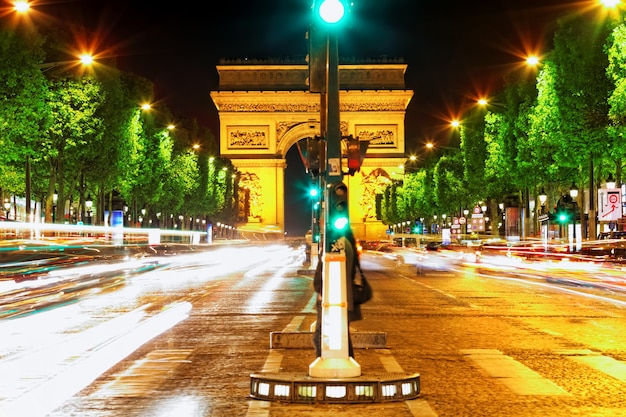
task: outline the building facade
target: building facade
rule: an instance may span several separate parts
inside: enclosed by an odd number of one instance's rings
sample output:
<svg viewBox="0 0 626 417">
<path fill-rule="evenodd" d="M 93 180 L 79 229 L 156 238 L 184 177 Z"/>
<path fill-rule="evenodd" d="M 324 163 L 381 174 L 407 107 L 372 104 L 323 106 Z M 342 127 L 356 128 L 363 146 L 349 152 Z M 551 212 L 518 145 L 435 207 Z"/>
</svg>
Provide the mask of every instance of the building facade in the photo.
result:
<svg viewBox="0 0 626 417">
<path fill-rule="evenodd" d="M 218 112 L 220 129 L 220 156 L 230 159 L 240 173 L 239 186 L 247 200 L 247 223 L 240 228 L 284 230 L 285 221 L 284 202 L 286 157 L 288 150 L 300 140 L 319 135 L 324 96 L 318 93 L 309 93 L 307 85 L 308 65 L 287 63 L 270 64 L 245 61 L 235 61 L 218 64 L 219 90 L 210 93 Z M 339 64 L 340 102 L 340 123 L 342 135 L 369 141 L 369 147 L 360 171 L 353 176 L 345 175 L 344 182 L 348 185 L 350 222 L 357 237 L 369 239 L 383 239 L 387 229 L 376 217 L 376 197 L 392 180 L 402 180 L 403 171 L 400 167 L 405 161 L 405 112 L 414 92 L 405 89 L 404 77 L 407 66 L 403 63 L 386 61 L 361 64 Z M 344 162 L 343 172 L 348 172 Z"/>
</svg>

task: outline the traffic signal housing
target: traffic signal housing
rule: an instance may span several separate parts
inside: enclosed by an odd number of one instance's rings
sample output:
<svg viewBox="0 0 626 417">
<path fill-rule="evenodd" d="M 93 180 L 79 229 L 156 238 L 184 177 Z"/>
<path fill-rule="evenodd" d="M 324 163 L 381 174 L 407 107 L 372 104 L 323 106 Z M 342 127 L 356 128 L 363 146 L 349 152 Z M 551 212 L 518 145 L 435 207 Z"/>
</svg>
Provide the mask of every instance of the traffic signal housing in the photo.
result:
<svg viewBox="0 0 626 417">
<path fill-rule="evenodd" d="M 346 184 L 342 182 L 338 182 L 330 185 L 328 189 L 328 195 L 327 202 L 328 206 L 327 211 L 328 215 L 326 223 L 327 247 L 327 251 L 330 251 L 335 242 L 345 235 L 350 226 L 348 211 L 348 190 Z"/>
<path fill-rule="evenodd" d="M 327 35 L 316 26 L 318 25 L 311 25 L 307 33 L 307 37 L 309 50 L 306 59 L 309 69 L 309 75 L 307 80 L 307 84 L 311 93 L 326 93 L 327 51 Z"/>
<path fill-rule="evenodd" d="M 369 145 L 369 141 L 361 141 L 357 138 L 355 138 L 351 135 L 346 138 L 347 142 L 346 149 L 347 160 L 348 170 L 348 174 L 352 176 L 357 172 L 359 172 Z"/>
</svg>

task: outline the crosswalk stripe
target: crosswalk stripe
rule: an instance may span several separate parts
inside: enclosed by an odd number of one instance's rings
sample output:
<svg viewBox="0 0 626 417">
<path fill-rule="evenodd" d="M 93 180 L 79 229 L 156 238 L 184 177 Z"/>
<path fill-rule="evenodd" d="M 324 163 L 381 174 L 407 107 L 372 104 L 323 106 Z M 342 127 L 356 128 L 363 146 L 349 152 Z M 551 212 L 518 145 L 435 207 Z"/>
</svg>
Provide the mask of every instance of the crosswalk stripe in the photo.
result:
<svg viewBox="0 0 626 417">
<path fill-rule="evenodd" d="M 571 395 L 565 390 L 550 380 L 543 377 L 534 371 L 519 362 L 497 350 L 493 349 L 470 349 L 461 351 L 464 355 L 491 376 L 496 378 L 514 392 L 520 395 L 540 395 L 544 396 L 553 395 Z"/>
</svg>

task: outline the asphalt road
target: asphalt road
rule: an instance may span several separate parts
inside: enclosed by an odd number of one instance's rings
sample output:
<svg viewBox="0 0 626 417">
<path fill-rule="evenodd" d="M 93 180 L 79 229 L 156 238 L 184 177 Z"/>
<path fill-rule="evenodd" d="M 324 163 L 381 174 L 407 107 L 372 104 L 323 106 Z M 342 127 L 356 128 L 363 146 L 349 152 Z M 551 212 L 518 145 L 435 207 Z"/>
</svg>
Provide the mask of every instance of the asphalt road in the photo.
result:
<svg viewBox="0 0 626 417">
<path fill-rule="evenodd" d="M 283 372 L 306 372 L 314 357 L 313 348 L 270 349 L 270 332 L 308 330 L 315 317 L 311 276 L 300 273 L 304 254 L 296 248 L 276 248 L 260 257 L 250 248 L 240 248 L 216 259 L 206 256 L 203 261 L 184 259 L 130 278 L 126 284 L 101 293 L 91 293 L 75 303 L 19 319 L 42 324 L 45 317 L 72 308 L 71 318 L 83 313 L 91 324 L 75 324 L 54 339 L 37 340 L 38 349 L 26 341 L 9 349 L 4 335 L 0 365 L 0 416 L 14 404 L 41 403 L 39 409 L 24 406 L 16 416 L 86 417 L 237 416 L 271 417 L 362 416 L 377 417 L 490 416 L 626 416 L 626 329 L 624 295 L 603 289 L 573 286 L 534 279 L 526 280 L 502 274 L 481 275 L 475 268 L 430 271 L 417 275 L 414 268 L 382 264 L 364 254 L 363 268 L 375 291 L 374 299 L 363 307 L 365 319 L 353 325 L 355 331 L 386 332 L 387 346 L 381 349 L 357 349 L 354 356 L 364 373 L 398 371 L 420 373 L 421 393 L 417 400 L 367 404 L 298 404 L 250 399 L 250 375 L 271 366 Z M 73 374 L 63 368 L 12 397 L 6 395 L 7 374 L 2 372 L 9 361 L 26 360 L 35 365 L 51 357 L 51 348 L 70 333 L 143 308 L 153 318 L 167 313 L 166 305 L 190 305 L 188 315 L 139 345 L 109 367 L 103 366 L 106 346 L 117 352 L 123 338 L 107 339 L 72 356 Z M 104 368 L 72 393 L 63 388 L 81 378 L 90 361 Z M 7 332 L 7 323 L 12 323 L 11 336 L 26 338 L 26 329 L 15 320 L 0 321 L 0 332 Z"/>
</svg>

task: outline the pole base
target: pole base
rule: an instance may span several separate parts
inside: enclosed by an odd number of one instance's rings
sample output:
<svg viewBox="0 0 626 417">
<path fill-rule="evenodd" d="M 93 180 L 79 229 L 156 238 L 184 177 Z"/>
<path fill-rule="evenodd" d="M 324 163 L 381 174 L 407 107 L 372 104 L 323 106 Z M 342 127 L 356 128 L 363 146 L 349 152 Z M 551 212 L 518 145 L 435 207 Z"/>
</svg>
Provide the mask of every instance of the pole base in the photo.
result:
<svg viewBox="0 0 626 417">
<path fill-rule="evenodd" d="M 334 378 L 357 377 L 361 375 L 361 367 L 352 357 L 344 358 L 330 358 L 318 357 L 309 366 L 309 376 L 320 378 Z"/>
</svg>

